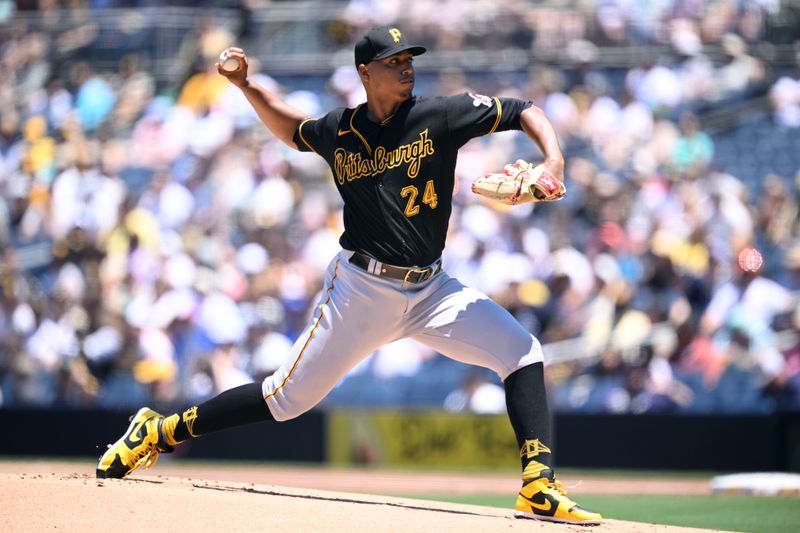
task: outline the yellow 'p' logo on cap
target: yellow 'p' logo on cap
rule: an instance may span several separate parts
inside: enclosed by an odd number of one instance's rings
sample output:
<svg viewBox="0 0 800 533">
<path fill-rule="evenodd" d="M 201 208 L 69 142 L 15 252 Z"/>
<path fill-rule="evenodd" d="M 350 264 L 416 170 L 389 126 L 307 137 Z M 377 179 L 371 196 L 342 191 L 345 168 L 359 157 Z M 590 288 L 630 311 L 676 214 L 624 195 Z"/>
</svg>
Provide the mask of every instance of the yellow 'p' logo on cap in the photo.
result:
<svg viewBox="0 0 800 533">
<path fill-rule="evenodd" d="M 395 43 L 399 43 L 402 36 L 401 32 L 397 28 L 393 28 L 388 31 L 394 40 Z"/>
</svg>

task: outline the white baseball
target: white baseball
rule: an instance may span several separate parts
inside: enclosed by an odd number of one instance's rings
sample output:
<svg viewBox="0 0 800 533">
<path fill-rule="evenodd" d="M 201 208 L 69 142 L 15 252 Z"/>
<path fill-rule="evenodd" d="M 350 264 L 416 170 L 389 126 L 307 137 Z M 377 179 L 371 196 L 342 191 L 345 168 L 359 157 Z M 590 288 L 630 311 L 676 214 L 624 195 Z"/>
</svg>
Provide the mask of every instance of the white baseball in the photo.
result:
<svg viewBox="0 0 800 533">
<path fill-rule="evenodd" d="M 230 57 L 227 50 L 224 50 L 219 57 L 219 63 L 222 69 L 226 71 L 231 72 L 236 71 L 240 67 L 240 63 L 238 59 L 233 57 Z"/>
</svg>

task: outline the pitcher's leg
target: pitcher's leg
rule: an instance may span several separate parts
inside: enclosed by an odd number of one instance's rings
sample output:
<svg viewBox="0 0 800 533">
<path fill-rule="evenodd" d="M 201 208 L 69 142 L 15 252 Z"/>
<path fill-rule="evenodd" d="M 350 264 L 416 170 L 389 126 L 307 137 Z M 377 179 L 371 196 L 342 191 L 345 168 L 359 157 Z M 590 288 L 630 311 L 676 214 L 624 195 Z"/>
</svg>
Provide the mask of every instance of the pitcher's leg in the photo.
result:
<svg viewBox="0 0 800 533">
<path fill-rule="evenodd" d="M 263 400 L 260 383 L 249 383 L 225 391 L 201 404 L 187 409 L 181 414 L 175 413 L 165 418 L 161 430 L 167 445 L 173 446 L 189 438 L 241 425 L 257 422 L 275 420 Z"/>
<path fill-rule="evenodd" d="M 414 338 L 453 359 L 494 370 L 504 382 L 507 410 L 519 444 L 523 470 L 527 469 L 530 464 L 551 465 L 550 454 L 551 439 L 549 413 L 543 375 L 543 355 L 539 341 L 523 328 L 511 314 L 479 291 L 465 286 L 452 277 L 445 280 L 413 309 L 424 319 L 416 322 L 419 326 Z"/>
<path fill-rule="evenodd" d="M 479 291 L 463 285 L 457 280 L 442 273 L 438 283 L 414 305 L 410 312 L 413 316 L 410 322 L 408 335 L 452 359 L 494 370 L 503 380 L 515 370 L 544 360 L 540 342 L 519 324 L 510 313 Z"/>
<path fill-rule="evenodd" d="M 397 338 L 405 302 L 401 293 L 378 278 L 362 271 L 347 262 L 340 253 L 340 259 L 327 280 L 321 297 L 308 324 L 279 368 L 262 382 L 263 398 L 276 420 L 281 421 L 297 417 L 320 402 L 347 373 L 364 358 L 384 344 Z"/>
<path fill-rule="evenodd" d="M 298 416 L 318 403 L 351 368 L 379 346 L 397 337 L 405 299 L 397 290 L 358 271 L 348 264 L 342 264 L 341 257 L 331 263 L 322 296 L 308 325 L 278 370 L 262 383 L 251 383 L 225 391 L 204 403 L 166 417 L 144 406 L 133 416 L 125 433 L 101 456 L 96 473 L 98 477 L 122 478 L 138 468 L 153 466 L 160 453 L 172 451 L 175 445 L 188 438 L 248 423 L 269 420 L 284 420 Z"/>
<path fill-rule="evenodd" d="M 562 485 L 556 481 L 552 466 L 550 419 L 543 374 L 543 353 L 539 342 L 508 312 L 479 291 L 466 287 L 453 278 L 443 277 L 413 308 L 415 328 L 413 338 L 456 360 L 489 368 L 495 371 L 504 382 L 507 410 L 520 450 L 523 484 L 515 506 L 517 516 L 570 523 L 589 524 L 598 523 L 601 518 L 599 514 L 581 508 L 567 497 Z"/>
<path fill-rule="evenodd" d="M 506 310 L 480 292 L 465 286 L 453 278 L 446 278 L 413 309 L 421 318 L 414 338 L 451 358 L 494 370 L 504 382 L 508 414 L 519 444 L 523 470 L 532 462 L 549 466 L 551 441 L 549 414 L 543 376 L 543 355 L 540 343 Z"/>
</svg>

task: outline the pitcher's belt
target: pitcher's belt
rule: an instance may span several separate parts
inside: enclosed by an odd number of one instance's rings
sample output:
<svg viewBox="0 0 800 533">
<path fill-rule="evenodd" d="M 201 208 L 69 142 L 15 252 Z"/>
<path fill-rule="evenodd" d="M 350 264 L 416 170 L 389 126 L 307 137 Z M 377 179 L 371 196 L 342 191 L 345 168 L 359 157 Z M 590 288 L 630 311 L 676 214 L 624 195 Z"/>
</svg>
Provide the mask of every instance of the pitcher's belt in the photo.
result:
<svg viewBox="0 0 800 533">
<path fill-rule="evenodd" d="M 400 267 L 386 264 L 378 261 L 365 254 L 355 251 L 349 261 L 350 263 L 366 271 L 366 272 L 393 279 L 411 283 L 422 283 L 441 270 L 441 259 L 437 259 L 434 263 L 424 268 L 408 267 Z"/>
</svg>

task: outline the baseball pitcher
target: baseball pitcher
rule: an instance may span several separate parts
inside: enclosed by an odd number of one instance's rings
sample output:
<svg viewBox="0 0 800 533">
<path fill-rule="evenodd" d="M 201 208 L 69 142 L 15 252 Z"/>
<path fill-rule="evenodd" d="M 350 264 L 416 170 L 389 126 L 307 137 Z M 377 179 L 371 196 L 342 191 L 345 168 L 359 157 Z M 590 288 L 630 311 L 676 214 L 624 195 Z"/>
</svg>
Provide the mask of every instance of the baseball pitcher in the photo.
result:
<svg viewBox="0 0 800 533">
<path fill-rule="evenodd" d="M 382 345 L 408 336 L 455 360 L 492 369 L 503 379 L 508 413 L 520 447 L 522 485 L 515 507 L 515 516 L 576 524 L 594 524 L 602 520 L 600 514 L 581 508 L 571 500 L 551 469 L 551 433 L 543 375 L 543 356 L 540 343 L 505 310 L 486 296 L 448 275 L 441 262 L 451 212 L 457 151 L 472 138 L 507 130 L 523 130 L 539 147 L 545 159 L 537 168 L 521 161 L 506 166 L 503 172 L 479 177 L 472 190 L 505 203 L 559 200 L 563 195 L 564 160 L 554 130 L 540 109 L 523 100 L 467 93 L 448 97 L 422 98 L 413 95 L 415 81 L 414 58 L 427 50 L 409 43 L 398 27 L 385 26 L 372 29 L 355 45 L 355 63 L 368 100 L 355 108 L 338 108 L 318 118 L 309 118 L 248 78 L 247 56 L 239 47 L 226 50 L 218 72 L 239 87 L 268 129 L 289 147 L 319 155 L 327 161 L 344 204 L 344 232 L 340 238 L 341 250 L 330 262 L 321 295 L 311 319 L 278 370 L 263 381 L 230 389 L 202 404 L 165 417 L 146 407 L 135 414 L 125 434 L 103 455 L 97 467 L 97 477 L 123 478 L 139 466 L 148 467 L 183 440 L 237 425 L 266 420 L 285 421 L 299 416 L 320 402 L 349 370 Z"/>
</svg>

